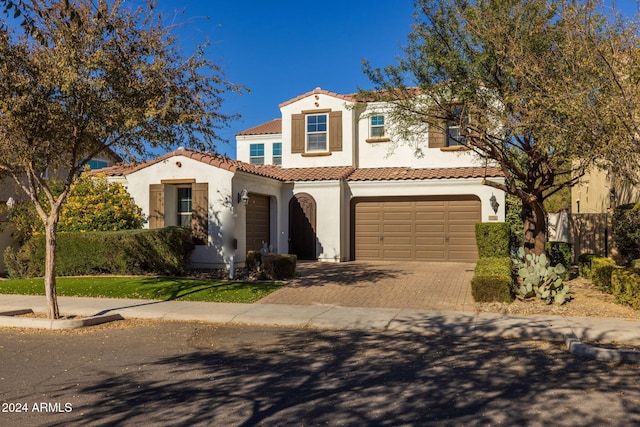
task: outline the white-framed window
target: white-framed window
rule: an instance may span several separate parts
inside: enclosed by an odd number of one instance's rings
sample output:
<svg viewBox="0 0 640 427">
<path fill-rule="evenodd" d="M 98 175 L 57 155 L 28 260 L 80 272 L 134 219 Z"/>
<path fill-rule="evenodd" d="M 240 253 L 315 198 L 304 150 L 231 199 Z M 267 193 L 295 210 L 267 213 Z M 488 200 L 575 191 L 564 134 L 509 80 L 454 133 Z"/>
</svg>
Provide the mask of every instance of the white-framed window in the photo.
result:
<svg viewBox="0 0 640 427">
<path fill-rule="evenodd" d="M 370 138 L 381 138 L 385 136 L 385 117 L 382 115 L 375 115 L 370 117 Z"/>
<path fill-rule="evenodd" d="M 250 164 L 260 165 L 264 165 L 264 144 L 260 143 L 261 144 L 250 144 Z"/>
<path fill-rule="evenodd" d="M 327 151 L 328 129 L 327 124 L 328 126 L 327 114 L 310 114 L 306 116 L 306 151 Z"/>
<path fill-rule="evenodd" d="M 446 140 L 447 146 L 451 147 L 456 146 L 462 146 L 466 145 L 465 137 L 461 128 L 458 122 L 448 122 L 446 132 Z M 462 115 L 464 114 L 462 108 L 454 108 L 455 115 L 460 117 L 463 119 Z M 464 121 L 466 124 L 466 119 Z"/>
<path fill-rule="evenodd" d="M 273 159 L 272 163 L 276 165 L 281 165 L 282 163 L 282 143 L 280 142 L 275 142 L 277 143 L 273 143 Z"/>
<path fill-rule="evenodd" d="M 447 141 L 447 146 L 451 147 L 454 146 L 460 146 L 465 145 L 465 139 L 460 130 L 459 124 L 449 123 L 447 126 L 447 135 L 446 133 Z"/>
<path fill-rule="evenodd" d="M 177 225 L 182 227 L 191 228 L 192 210 L 192 190 L 191 186 L 187 186 L 183 187 L 177 187 Z"/>
<path fill-rule="evenodd" d="M 109 166 L 109 162 L 105 160 L 97 159 L 91 159 L 89 162 L 89 168 L 92 170 L 96 170 L 108 167 Z"/>
</svg>

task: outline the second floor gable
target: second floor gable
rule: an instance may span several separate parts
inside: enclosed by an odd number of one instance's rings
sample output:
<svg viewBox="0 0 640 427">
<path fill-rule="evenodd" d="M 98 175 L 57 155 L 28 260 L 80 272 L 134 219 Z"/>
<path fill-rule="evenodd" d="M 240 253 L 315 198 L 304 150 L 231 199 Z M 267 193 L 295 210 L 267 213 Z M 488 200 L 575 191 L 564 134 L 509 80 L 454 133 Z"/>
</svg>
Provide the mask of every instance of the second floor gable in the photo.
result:
<svg viewBox="0 0 640 427">
<path fill-rule="evenodd" d="M 236 159 L 253 164 L 280 164 L 284 168 L 339 166 L 350 166 L 358 168 L 395 167 L 426 168 L 438 168 L 476 166 L 484 162 L 469 151 L 460 146 L 456 127 L 452 125 L 415 132 L 408 139 L 401 139 L 394 130 L 388 114 L 388 106 L 381 102 L 358 103 L 354 94 L 342 95 L 317 88 L 312 91 L 280 104 L 281 117 L 246 130 L 236 135 L 237 149 Z"/>
</svg>

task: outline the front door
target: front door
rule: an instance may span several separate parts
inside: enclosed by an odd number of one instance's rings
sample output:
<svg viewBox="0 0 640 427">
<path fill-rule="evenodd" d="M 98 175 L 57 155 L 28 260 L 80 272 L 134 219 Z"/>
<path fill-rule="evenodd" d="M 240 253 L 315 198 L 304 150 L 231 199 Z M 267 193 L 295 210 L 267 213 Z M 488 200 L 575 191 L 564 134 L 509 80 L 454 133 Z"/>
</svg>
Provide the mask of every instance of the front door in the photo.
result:
<svg viewBox="0 0 640 427">
<path fill-rule="evenodd" d="M 297 255 L 298 259 L 303 259 L 308 260 L 317 258 L 316 251 L 317 238 L 316 235 L 316 205 L 315 201 L 311 195 L 304 193 L 300 193 L 293 196 L 289 204 L 289 253 Z"/>
</svg>

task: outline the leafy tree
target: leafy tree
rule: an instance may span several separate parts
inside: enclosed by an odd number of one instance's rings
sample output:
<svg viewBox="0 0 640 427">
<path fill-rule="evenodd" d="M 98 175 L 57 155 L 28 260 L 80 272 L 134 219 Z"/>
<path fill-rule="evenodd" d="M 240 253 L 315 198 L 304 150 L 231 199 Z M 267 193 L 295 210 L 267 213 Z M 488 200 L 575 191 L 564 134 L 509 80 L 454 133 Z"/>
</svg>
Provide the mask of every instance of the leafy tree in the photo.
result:
<svg viewBox="0 0 640 427">
<path fill-rule="evenodd" d="M 392 104 L 389 120 L 401 124 L 395 130 L 404 140 L 431 127 L 447 130 L 449 124 L 459 127 L 458 143 L 500 166 L 505 175 L 505 183 L 487 180 L 485 184 L 515 195 L 522 203 L 525 253 L 542 254 L 545 250 L 547 221 L 544 200 L 573 185 L 608 152 L 607 145 L 622 144 L 630 130 L 613 132 L 616 116 L 608 112 L 619 92 L 610 65 L 624 64 L 624 55 L 637 40 L 627 22 L 610 20 L 596 0 L 421 0 L 416 2 L 416 21 L 403 57 L 397 65 L 378 70 L 365 62 L 365 71 L 378 90 L 362 95 Z"/>
<path fill-rule="evenodd" d="M 205 57 L 205 46 L 198 47 L 191 56 L 185 56 L 152 4 L 133 10 L 125 6 L 123 0 L 36 0 L 29 2 L 1 0 L 8 12 L 19 11 L 23 19 L 21 27 L 0 26 L 0 173 L 14 180 L 32 203 L 45 228 L 46 252 L 45 284 L 49 318 L 59 318 L 56 292 L 55 269 L 56 232 L 62 208 L 74 179 L 92 157 L 108 148 L 128 160 L 147 157 L 155 148 L 170 149 L 179 144 L 202 150 L 214 151 L 218 132 L 232 117 L 219 113 L 224 93 L 243 89 L 226 81 L 220 68 Z M 56 194 L 46 180 L 46 176 L 61 176 L 62 190 Z"/>
<path fill-rule="evenodd" d="M 57 231 L 63 232 L 84 231 L 112 231 L 142 228 L 145 221 L 141 208 L 136 205 L 132 197 L 120 183 L 110 183 L 104 175 L 92 176 L 84 173 L 71 185 L 66 201 L 61 210 Z M 11 214 L 10 220 L 14 227 L 14 236 L 21 244 L 36 234 L 45 232 L 44 225 L 38 216 L 33 204 L 28 200 L 17 204 Z M 62 183 L 58 180 L 50 180 L 48 184 L 54 195 L 58 195 L 62 190 Z M 39 202 L 46 206 L 46 197 Z"/>
</svg>

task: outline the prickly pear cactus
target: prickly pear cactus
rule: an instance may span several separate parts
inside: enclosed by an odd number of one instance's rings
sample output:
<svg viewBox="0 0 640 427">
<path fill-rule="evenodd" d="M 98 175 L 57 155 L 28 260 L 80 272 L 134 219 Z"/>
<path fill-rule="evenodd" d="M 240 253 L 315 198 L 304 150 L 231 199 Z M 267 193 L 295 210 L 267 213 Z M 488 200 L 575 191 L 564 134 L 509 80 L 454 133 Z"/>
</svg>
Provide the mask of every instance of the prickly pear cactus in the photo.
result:
<svg viewBox="0 0 640 427">
<path fill-rule="evenodd" d="M 562 304 L 568 300 L 569 287 L 563 283 L 561 276 L 566 270 L 562 263 L 552 267 L 548 258 L 545 254 L 537 255 L 528 254 L 524 256 L 524 249 L 520 248 L 518 252 L 518 258 L 513 261 L 517 269 L 519 279 L 515 295 L 520 299 L 524 299 L 537 298 L 543 300 L 548 304 L 553 303 Z"/>
</svg>

